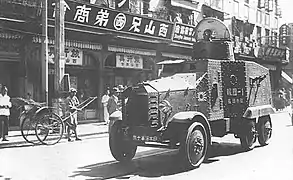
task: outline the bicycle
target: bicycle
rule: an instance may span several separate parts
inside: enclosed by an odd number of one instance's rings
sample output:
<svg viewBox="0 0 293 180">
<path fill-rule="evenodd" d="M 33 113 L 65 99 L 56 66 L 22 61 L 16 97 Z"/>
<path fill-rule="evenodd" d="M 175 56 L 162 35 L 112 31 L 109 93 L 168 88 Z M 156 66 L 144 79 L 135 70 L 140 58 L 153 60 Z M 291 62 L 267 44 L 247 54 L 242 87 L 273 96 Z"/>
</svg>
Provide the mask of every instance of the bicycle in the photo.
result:
<svg viewBox="0 0 293 180">
<path fill-rule="evenodd" d="M 71 125 L 67 120 L 72 116 L 78 112 L 79 111 L 76 111 L 65 117 L 61 117 L 56 113 L 55 113 L 51 110 L 52 111 L 47 111 L 47 113 L 43 113 L 37 120 L 35 128 L 35 133 L 37 138 L 42 144 L 47 145 L 53 145 L 58 143 L 62 138 L 64 131 L 65 126 L 71 126 Z M 98 97 L 89 97 L 89 98 L 80 104 L 77 108 L 77 109 L 81 110 L 86 107 L 96 99 Z"/>
</svg>

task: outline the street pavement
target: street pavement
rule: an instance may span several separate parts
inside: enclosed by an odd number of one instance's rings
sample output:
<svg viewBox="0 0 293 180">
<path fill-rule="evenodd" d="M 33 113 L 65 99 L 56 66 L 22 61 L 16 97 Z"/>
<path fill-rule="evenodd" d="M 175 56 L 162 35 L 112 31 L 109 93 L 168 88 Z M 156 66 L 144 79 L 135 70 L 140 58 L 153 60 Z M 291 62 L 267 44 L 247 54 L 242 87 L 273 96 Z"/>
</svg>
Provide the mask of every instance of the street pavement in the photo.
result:
<svg viewBox="0 0 293 180">
<path fill-rule="evenodd" d="M 205 161 L 199 168 L 191 170 L 182 168 L 176 159 L 177 150 L 164 149 L 144 147 L 139 147 L 137 152 L 132 162 L 126 164 L 117 162 L 111 155 L 108 143 L 108 134 L 103 132 L 107 132 L 107 126 L 104 124 L 80 124 L 79 131 L 82 137 L 82 141 L 67 142 L 65 138 L 55 145 L 51 146 L 40 145 L 30 146 L 26 146 L 27 144 L 11 146 L 6 148 L 0 147 L 0 179 L 25 180 L 56 180 L 79 179 L 83 180 L 88 179 L 92 180 L 109 179 L 128 179 L 132 180 L 141 179 L 169 179 L 174 180 L 189 179 L 222 180 L 231 180 L 235 179 L 240 180 L 263 180 L 261 179 L 272 180 L 278 179 L 287 180 L 293 180 L 293 128 L 288 113 L 283 112 L 272 115 L 273 131 L 272 142 L 267 146 L 263 147 L 257 146 L 254 150 L 247 152 L 242 151 L 239 140 L 232 135 L 228 135 L 222 138 L 212 138 L 214 150 L 209 159 Z M 13 141 L 12 135 L 9 140 Z"/>
<path fill-rule="evenodd" d="M 96 122 L 94 123 L 83 123 L 78 125 L 78 131 L 79 137 L 83 137 L 101 134 L 108 133 L 108 126 L 106 123 L 102 122 Z M 11 130 L 9 131 L 8 140 L 10 141 L 0 141 L 0 148 L 10 147 L 15 146 L 20 146 L 27 143 L 23 137 L 22 136 L 20 130 Z M 65 132 L 63 135 L 63 138 L 65 138 Z"/>
</svg>

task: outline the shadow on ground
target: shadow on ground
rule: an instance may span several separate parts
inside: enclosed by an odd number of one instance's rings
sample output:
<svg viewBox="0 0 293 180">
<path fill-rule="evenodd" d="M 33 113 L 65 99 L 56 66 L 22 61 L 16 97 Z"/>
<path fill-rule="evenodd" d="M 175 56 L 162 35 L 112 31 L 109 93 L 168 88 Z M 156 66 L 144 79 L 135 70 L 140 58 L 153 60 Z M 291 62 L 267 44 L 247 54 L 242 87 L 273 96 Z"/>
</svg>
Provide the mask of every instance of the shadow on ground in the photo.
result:
<svg viewBox="0 0 293 180">
<path fill-rule="evenodd" d="M 169 151 L 165 151 L 156 155 L 142 157 L 141 156 L 144 152 L 137 153 L 136 157 L 140 157 L 142 158 L 136 158 L 130 162 L 126 163 L 120 163 L 116 161 L 112 161 L 90 165 L 82 167 L 75 171 L 71 177 L 81 177 L 89 179 L 108 179 L 112 178 L 121 179 L 128 179 L 132 176 L 149 177 L 157 177 L 166 176 L 183 173 L 192 170 L 182 166 L 179 160 L 180 157 L 177 150 L 171 150 Z M 213 163 L 219 161 L 219 157 L 224 156 L 229 156 L 237 154 L 244 152 L 240 144 L 230 143 L 213 143 L 212 147 L 209 153 L 209 158 L 202 163 L 206 164 Z"/>
</svg>

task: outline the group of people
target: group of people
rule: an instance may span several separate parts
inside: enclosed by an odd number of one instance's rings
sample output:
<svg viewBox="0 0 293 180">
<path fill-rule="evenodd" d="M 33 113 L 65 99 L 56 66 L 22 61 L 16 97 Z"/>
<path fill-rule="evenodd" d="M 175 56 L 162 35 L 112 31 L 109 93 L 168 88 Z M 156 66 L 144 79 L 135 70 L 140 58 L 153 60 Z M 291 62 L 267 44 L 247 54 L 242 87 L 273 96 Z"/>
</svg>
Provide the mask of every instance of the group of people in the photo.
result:
<svg viewBox="0 0 293 180">
<path fill-rule="evenodd" d="M 78 108 L 78 107 L 80 103 L 76 95 L 77 91 L 75 88 L 71 88 L 68 96 L 65 100 L 65 117 L 69 117 L 67 121 L 67 135 L 68 141 L 72 141 L 71 138 L 71 131 L 73 131 L 75 135 L 75 139 L 79 141 L 80 140 L 82 140 L 78 137 L 77 128 L 77 111 L 82 110 Z M 0 138 L 2 138 L 2 141 L 8 141 L 7 137 L 8 135 L 10 109 L 12 106 L 11 101 L 10 103 L 10 98 L 7 93 L 8 93 L 8 89 L 7 87 L 0 84 L 0 91 L 1 89 L 0 98 Z M 109 124 L 109 116 L 114 112 L 121 109 L 121 104 L 119 98 L 119 93 L 124 89 L 121 85 L 120 87 L 115 87 L 112 89 L 107 88 L 102 98 L 102 102 L 104 110 L 104 121 Z"/>
<path fill-rule="evenodd" d="M 109 116 L 116 111 L 120 110 L 121 106 L 121 103 L 119 99 L 119 93 L 123 91 L 125 88 L 122 86 L 117 86 L 119 87 L 115 87 L 110 90 L 110 88 L 108 88 L 106 89 L 104 94 L 102 97 L 101 103 L 103 104 L 103 114 L 104 120 L 108 125 L 109 121 Z"/>
</svg>

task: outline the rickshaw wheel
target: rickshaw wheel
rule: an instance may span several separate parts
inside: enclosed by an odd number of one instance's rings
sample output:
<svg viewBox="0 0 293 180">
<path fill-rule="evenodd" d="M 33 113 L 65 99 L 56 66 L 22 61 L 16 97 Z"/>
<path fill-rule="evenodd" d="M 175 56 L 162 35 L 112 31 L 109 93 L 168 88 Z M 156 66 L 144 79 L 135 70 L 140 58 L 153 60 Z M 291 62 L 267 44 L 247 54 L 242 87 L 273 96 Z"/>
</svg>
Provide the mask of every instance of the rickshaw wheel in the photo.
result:
<svg viewBox="0 0 293 180">
<path fill-rule="evenodd" d="M 19 118 L 23 118 L 23 119 L 21 123 L 21 134 L 25 140 L 26 142 L 37 145 L 38 144 L 40 144 L 40 141 L 37 139 L 35 131 L 36 120 L 32 119 L 28 117 L 25 116 L 27 115 L 22 115 L 24 116 Z"/>
<path fill-rule="evenodd" d="M 63 135 L 64 129 L 64 125 L 62 119 L 57 114 L 48 112 L 43 114 L 38 118 L 35 128 L 35 132 L 38 139 L 42 144 L 49 145 L 53 145 L 59 142 L 61 139 Z"/>
</svg>

